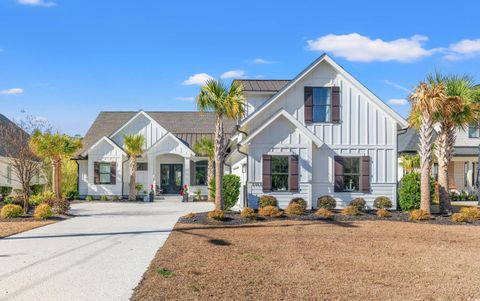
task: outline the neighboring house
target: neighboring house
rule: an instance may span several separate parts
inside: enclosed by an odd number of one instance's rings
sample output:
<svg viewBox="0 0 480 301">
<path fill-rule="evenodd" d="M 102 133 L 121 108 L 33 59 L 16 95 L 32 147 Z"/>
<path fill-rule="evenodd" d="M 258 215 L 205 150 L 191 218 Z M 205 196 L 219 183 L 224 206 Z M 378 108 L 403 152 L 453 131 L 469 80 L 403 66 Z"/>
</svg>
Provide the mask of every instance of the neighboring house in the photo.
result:
<svg viewBox="0 0 480 301">
<path fill-rule="evenodd" d="M 457 130 L 454 155 L 448 168 L 449 180 L 449 190 L 459 192 L 472 192 L 476 190 L 475 185 L 477 178 L 478 159 L 480 140 L 480 126 L 473 124 L 465 129 L 459 128 Z M 399 163 L 401 163 L 401 155 L 406 154 L 416 154 L 418 149 L 418 135 L 414 129 L 409 129 L 400 133 L 398 137 L 399 153 Z M 434 163 L 432 170 L 432 174 L 436 177 L 438 173 L 438 164 Z M 399 180 L 403 175 L 403 168 L 399 164 Z"/>
<path fill-rule="evenodd" d="M 127 196 L 129 191 L 129 159 L 124 150 L 124 136 L 131 134 L 140 134 L 145 137 L 144 154 L 138 158 L 137 177 L 137 182 L 143 185 L 145 191 L 149 193 L 151 185 L 165 194 L 173 194 L 178 195 L 184 185 L 188 185 L 191 194 L 200 189 L 203 195 L 207 195 L 207 158 L 196 156 L 192 149 L 196 141 L 205 136 L 213 139 L 215 123 L 215 113 L 185 112 L 140 112 L 101 112 L 96 119 L 83 140 L 83 149 L 79 151 L 75 158 L 79 167 L 78 172 L 79 178 L 78 188 L 81 197 L 106 195 Z M 228 140 L 235 126 L 234 122 L 225 119 L 225 139 Z"/>
<path fill-rule="evenodd" d="M 278 199 L 280 207 L 285 208 L 292 198 L 300 197 L 306 200 L 309 207 L 317 207 L 317 198 L 323 195 L 332 195 L 337 201 L 338 206 L 343 207 L 356 197 L 363 197 L 371 208 L 374 200 L 377 196 L 386 196 L 392 199 L 395 207 L 397 200 L 397 131 L 407 126 L 406 121 L 328 56 L 324 54 L 291 80 L 237 80 L 244 85 L 247 101 L 247 115 L 240 123 L 227 148 L 226 163 L 232 173 L 240 176 L 243 185 L 242 194 L 238 203 L 238 207 L 256 207 L 258 199 L 261 195 L 273 195 Z"/>
</svg>

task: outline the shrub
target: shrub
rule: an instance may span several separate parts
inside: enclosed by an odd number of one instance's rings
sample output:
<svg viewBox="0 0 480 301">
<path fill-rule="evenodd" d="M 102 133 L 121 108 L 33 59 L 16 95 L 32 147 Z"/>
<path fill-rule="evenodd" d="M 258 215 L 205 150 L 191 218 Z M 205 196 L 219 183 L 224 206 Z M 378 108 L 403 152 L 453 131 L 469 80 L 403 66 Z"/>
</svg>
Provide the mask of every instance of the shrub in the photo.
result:
<svg viewBox="0 0 480 301">
<path fill-rule="evenodd" d="M 30 190 L 32 195 L 36 195 L 41 193 L 44 192 L 45 188 L 45 185 L 41 184 L 30 185 Z"/>
<path fill-rule="evenodd" d="M 357 207 L 353 206 L 348 206 L 341 210 L 341 214 L 347 216 L 355 216 L 359 214 L 359 211 Z"/>
<path fill-rule="evenodd" d="M 383 196 L 378 196 L 374 201 L 374 202 L 373 206 L 378 209 L 388 209 L 392 207 L 393 206 L 392 202 L 389 197 Z"/>
<path fill-rule="evenodd" d="M 100 198 L 101 201 L 108 201 L 109 199 L 107 195 L 101 195 Z"/>
<path fill-rule="evenodd" d="M 120 199 L 120 197 L 116 195 L 115 194 L 112 198 L 113 201 L 119 201 Z"/>
<path fill-rule="evenodd" d="M 452 216 L 452 221 L 455 222 L 469 222 L 469 221 L 466 215 L 462 213 L 454 213 Z"/>
<path fill-rule="evenodd" d="M 258 214 L 262 216 L 280 217 L 282 216 L 282 212 L 277 207 L 269 205 L 266 206 L 259 209 Z"/>
<path fill-rule="evenodd" d="M 290 203 L 287 208 L 286 207 L 285 213 L 291 215 L 301 215 L 305 213 L 305 209 L 304 208 L 301 204 L 297 203 Z"/>
<path fill-rule="evenodd" d="M 272 206 L 275 207 L 278 205 L 277 200 L 274 196 L 267 195 L 264 195 L 260 196 L 258 203 L 259 208 L 263 208 L 268 206 Z"/>
<path fill-rule="evenodd" d="M 5 218 L 14 218 L 19 217 L 23 214 L 23 210 L 21 206 L 12 204 L 8 204 L 3 207 L 0 212 L 0 217 Z"/>
<path fill-rule="evenodd" d="M 376 215 L 379 217 L 390 217 L 392 216 L 390 212 L 386 209 L 385 208 L 381 208 L 376 211 Z"/>
<path fill-rule="evenodd" d="M 240 190 L 241 184 L 239 176 L 231 174 L 223 175 L 223 184 L 222 182 L 223 190 L 224 206 L 226 210 L 231 209 L 237 202 L 240 195 Z M 214 177 L 210 182 L 209 189 L 213 200 L 215 197 L 216 185 Z"/>
<path fill-rule="evenodd" d="M 184 218 L 190 219 L 195 218 L 197 214 L 194 212 L 190 212 L 192 213 L 189 213 L 185 215 L 184 214 Z"/>
<path fill-rule="evenodd" d="M 289 205 L 294 204 L 292 203 L 299 204 L 303 209 L 303 211 L 306 211 L 307 207 L 307 202 L 302 198 L 294 198 L 290 201 Z"/>
<path fill-rule="evenodd" d="M 460 214 L 463 214 L 469 222 L 480 220 L 480 209 L 476 207 L 462 207 L 460 210 Z"/>
<path fill-rule="evenodd" d="M 252 219 L 256 219 L 257 215 L 254 210 L 254 209 L 247 207 L 241 211 L 240 216 L 243 218 Z"/>
<path fill-rule="evenodd" d="M 409 216 L 409 220 L 417 221 L 421 221 L 430 220 L 431 218 L 431 216 L 425 211 L 420 209 L 416 209 L 412 211 L 411 211 Z"/>
<path fill-rule="evenodd" d="M 87 196 L 86 196 L 85 200 L 88 201 L 93 201 L 93 196 L 89 195 Z"/>
<path fill-rule="evenodd" d="M 220 210 L 213 210 L 208 213 L 208 218 L 211 219 L 218 221 L 222 221 L 224 218 L 224 211 Z"/>
<path fill-rule="evenodd" d="M 333 219 L 334 215 L 332 212 L 325 208 L 319 208 L 315 213 L 315 215 L 323 217 L 329 219 Z"/>
<path fill-rule="evenodd" d="M 350 206 L 356 207 L 358 211 L 365 211 L 366 207 L 366 202 L 363 198 L 359 197 L 354 199 L 350 202 Z"/>
<path fill-rule="evenodd" d="M 52 209 L 55 214 L 66 214 L 69 212 L 70 208 L 70 203 L 68 200 L 64 199 L 50 199 L 46 201 L 45 200 L 44 204 L 48 204 Z"/>
<path fill-rule="evenodd" d="M 139 183 L 136 183 L 135 185 L 135 189 L 137 192 L 138 195 L 143 188 L 143 184 Z"/>
<path fill-rule="evenodd" d="M 34 213 L 34 217 L 44 219 L 50 218 L 53 214 L 52 209 L 48 204 L 40 204 L 40 205 L 36 207 Z"/>
<path fill-rule="evenodd" d="M 324 196 L 322 196 L 317 199 L 317 207 L 320 208 L 324 208 L 330 210 L 331 210 L 335 209 L 336 205 L 336 201 L 332 196 L 326 195 Z"/>
<path fill-rule="evenodd" d="M 409 211 L 420 208 L 420 180 L 421 176 L 419 172 L 413 172 L 406 175 L 402 178 L 399 190 L 399 202 L 400 208 L 404 211 Z M 431 177 L 430 185 L 430 189 L 431 199 L 433 199 L 435 191 L 435 186 L 433 177 Z"/>
<path fill-rule="evenodd" d="M 41 193 L 30 197 L 29 200 L 29 205 L 33 206 L 37 206 L 43 203 L 49 203 L 54 201 L 55 200 L 55 196 L 53 192 L 47 191 Z"/>
<path fill-rule="evenodd" d="M 5 198 L 10 195 L 12 191 L 12 187 L 0 186 L 0 195 L 2 195 L 4 199 Z"/>
<path fill-rule="evenodd" d="M 69 190 L 71 191 L 67 191 L 67 193 L 65 195 L 67 200 L 74 200 L 79 198 L 79 196 L 78 191 L 74 190 Z"/>
</svg>

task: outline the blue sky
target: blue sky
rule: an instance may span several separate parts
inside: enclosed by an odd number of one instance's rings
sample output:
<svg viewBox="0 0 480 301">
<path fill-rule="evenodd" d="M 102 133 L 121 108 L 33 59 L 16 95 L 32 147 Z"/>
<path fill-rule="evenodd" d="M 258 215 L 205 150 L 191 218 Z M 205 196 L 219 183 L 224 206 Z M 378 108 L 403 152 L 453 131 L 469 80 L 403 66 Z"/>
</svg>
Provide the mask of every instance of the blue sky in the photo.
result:
<svg viewBox="0 0 480 301">
<path fill-rule="evenodd" d="M 382 99 L 405 117 L 409 106 L 402 103 L 411 88 L 428 73 L 437 69 L 443 72 L 470 73 L 480 83 L 480 36 L 478 16 L 480 2 L 455 0 L 455 6 L 443 5 L 438 1 L 361 1 L 200 1 L 26 0 L 0 0 L 0 112 L 11 118 L 17 118 L 26 113 L 46 119 L 59 130 L 71 134 L 84 134 L 98 113 L 103 110 L 195 110 L 193 98 L 198 92 L 200 82 L 208 76 L 223 77 L 228 81 L 233 77 L 288 79 L 293 77 L 322 53 L 326 52 Z"/>
</svg>

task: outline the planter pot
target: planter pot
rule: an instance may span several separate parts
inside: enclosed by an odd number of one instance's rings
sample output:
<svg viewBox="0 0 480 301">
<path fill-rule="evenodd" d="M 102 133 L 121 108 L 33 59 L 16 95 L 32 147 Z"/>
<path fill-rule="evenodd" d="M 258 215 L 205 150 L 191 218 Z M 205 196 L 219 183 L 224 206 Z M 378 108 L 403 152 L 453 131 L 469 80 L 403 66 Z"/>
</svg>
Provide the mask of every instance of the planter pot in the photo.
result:
<svg viewBox="0 0 480 301">
<path fill-rule="evenodd" d="M 149 202 L 154 202 L 154 195 L 155 194 L 151 193 L 149 195 Z"/>
<path fill-rule="evenodd" d="M 187 193 L 183 195 L 182 202 L 188 202 L 188 193 Z"/>
<path fill-rule="evenodd" d="M 143 201 L 146 202 L 150 202 L 150 197 L 148 195 L 144 195 L 146 196 L 143 196 Z"/>
</svg>

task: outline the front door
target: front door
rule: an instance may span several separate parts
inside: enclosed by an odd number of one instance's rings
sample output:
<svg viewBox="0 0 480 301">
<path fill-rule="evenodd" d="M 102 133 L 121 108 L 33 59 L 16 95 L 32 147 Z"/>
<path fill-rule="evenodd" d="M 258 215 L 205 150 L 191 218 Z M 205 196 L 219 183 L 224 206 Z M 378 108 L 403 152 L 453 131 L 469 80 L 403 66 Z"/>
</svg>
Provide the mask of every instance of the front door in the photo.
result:
<svg viewBox="0 0 480 301">
<path fill-rule="evenodd" d="M 160 178 L 161 188 L 164 194 L 179 194 L 182 188 L 183 184 L 183 164 L 160 164 Z"/>
</svg>

